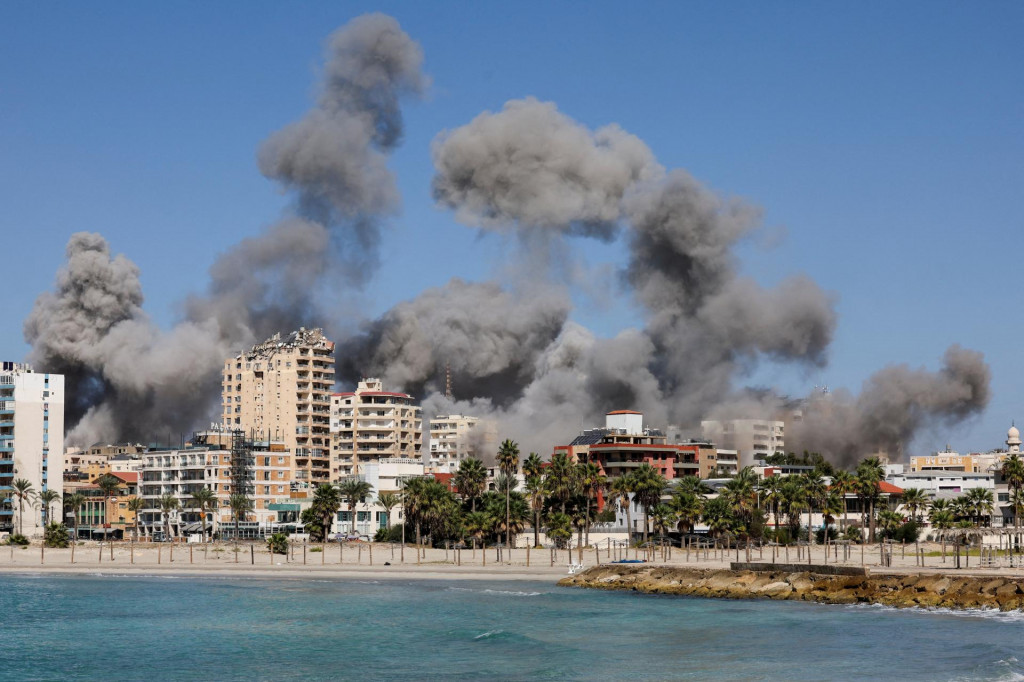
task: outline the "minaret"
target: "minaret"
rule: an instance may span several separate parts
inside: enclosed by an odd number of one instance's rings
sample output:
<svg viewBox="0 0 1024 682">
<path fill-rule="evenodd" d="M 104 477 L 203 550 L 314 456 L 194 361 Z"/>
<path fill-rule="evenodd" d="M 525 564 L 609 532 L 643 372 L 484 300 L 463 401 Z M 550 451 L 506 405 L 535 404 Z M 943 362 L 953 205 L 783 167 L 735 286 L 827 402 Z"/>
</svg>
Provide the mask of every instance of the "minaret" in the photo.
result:
<svg viewBox="0 0 1024 682">
<path fill-rule="evenodd" d="M 1012 422 L 1011 428 L 1008 431 L 1006 443 L 1008 453 L 1020 453 L 1021 440 L 1019 431 L 1015 426 L 1015 422 Z"/>
</svg>

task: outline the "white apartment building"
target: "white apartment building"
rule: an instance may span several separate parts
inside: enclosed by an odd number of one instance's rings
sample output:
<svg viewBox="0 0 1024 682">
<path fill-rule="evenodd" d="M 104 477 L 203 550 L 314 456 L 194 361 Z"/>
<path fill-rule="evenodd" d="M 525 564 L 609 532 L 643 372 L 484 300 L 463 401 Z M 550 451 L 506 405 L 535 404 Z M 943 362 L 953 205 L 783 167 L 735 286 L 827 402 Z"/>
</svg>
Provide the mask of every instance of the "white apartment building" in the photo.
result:
<svg viewBox="0 0 1024 682">
<path fill-rule="evenodd" d="M 354 475 L 366 475 L 365 466 L 386 458 L 421 459 L 422 437 L 421 409 L 408 394 L 384 391 L 381 380 L 377 378 L 369 378 L 359 382 L 355 391 L 335 394 L 331 397 L 330 418 L 330 429 L 332 437 L 332 457 L 331 478 L 335 481 Z"/>
<path fill-rule="evenodd" d="M 222 425 L 227 428 L 240 429 L 251 439 L 280 442 L 293 454 L 294 479 L 310 487 L 330 481 L 330 395 L 334 382 L 334 344 L 326 339 L 321 330 L 301 328 L 283 338 L 278 334 L 246 351 L 226 360 L 222 376 Z"/>
<path fill-rule="evenodd" d="M 483 459 L 494 455 L 498 447 L 497 429 L 496 424 L 472 416 L 456 415 L 439 415 L 429 421 L 428 459 L 427 464 L 431 473 L 454 473 L 462 460 L 469 458 Z"/>
<path fill-rule="evenodd" d="M 140 485 L 141 496 L 146 500 L 146 510 L 139 513 L 140 526 L 144 534 L 163 534 L 165 521 L 159 499 L 168 493 L 176 497 L 181 508 L 170 514 L 172 535 L 200 532 L 200 516 L 192 500 L 192 493 L 202 488 L 208 488 L 217 495 L 218 507 L 207 520 L 207 529 L 215 531 L 225 525 L 233 526 L 234 520 L 229 504 L 233 481 L 230 441 L 221 434 L 198 434 L 197 444 L 183 449 L 151 451 L 143 455 Z M 283 443 L 259 442 L 253 444 L 249 481 L 249 495 L 254 507 L 245 520 L 245 527 L 271 528 L 278 522 L 278 511 L 272 507 L 290 501 L 292 486 L 292 454 L 286 450 Z"/>
<path fill-rule="evenodd" d="M 785 451 L 785 428 L 783 420 L 734 419 L 732 420 L 707 420 L 701 422 L 702 436 L 719 448 L 737 451 L 739 459 L 737 466 L 741 469 L 748 466 L 752 466 L 755 460 L 761 460 L 770 455 Z"/>
<path fill-rule="evenodd" d="M 64 443 L 64 376 L 55 374 L 35 373 L 30 365 L 4 361 L 0 365 L 0 499 L 11 499 L 11 505 L 0 505 L 0 529 L 9 530 L 18 528 L 18 506 L 10 495 L 12 482 L 16 479 L 27 479 L 37 494 L 46 490 L 54 490 L 63 495 Z M 45 509 L 24 505 L 24 517 L 19 520 L 26 535 L 35 535 L 41 533 L 47 521 Z"/>
</svg>

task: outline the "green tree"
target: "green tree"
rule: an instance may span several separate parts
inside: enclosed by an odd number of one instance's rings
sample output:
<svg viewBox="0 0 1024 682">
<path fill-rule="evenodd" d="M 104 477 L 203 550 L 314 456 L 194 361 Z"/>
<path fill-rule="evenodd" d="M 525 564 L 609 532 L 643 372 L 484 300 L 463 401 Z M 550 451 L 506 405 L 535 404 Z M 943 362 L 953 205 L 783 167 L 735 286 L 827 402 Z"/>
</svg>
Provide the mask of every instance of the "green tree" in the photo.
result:
<svg viewBox="0 0 1024 682">
<path fill-rule="evenodd" d="M 310 506 L 311 514 L 319 528 L 318 536 L 314 539 L 325 543 L 329 536 L 333 521 L 341 506 L 342 494 L 338 488 L 328 483 L 321 483 L 314 491 L 314 496 Z"/>
<path fill-rule="evenodd" d="M 545 474 L 545 487 L 548 495 L 559 503 L 561 512 L 565 513 L 568 500 L 575 492 L 578 486 L 575 467 L 566 452 L 556 452 L 552 457 Z"/>
<path fill-rule="evenodd" d="M 904 523 L 904 519 L 898 512 L 886 509 L 879 512 L 878 517 L 878 521 L 886 537 L 891 538 L 895 531 L 901 527 Z"/>
<path fill-rule="evenodd" d="M 66 508 L 71 510 L 73 514 L 74 524 L 74 538 L 76 543 L 79 536 L 78 531 L 80 511 L 88 499 L 83 494 L 76 492 L 65 496 L 64 504 Z"/>
<path fill-rule="evenodd" d="M 423 477 L 415 477 L 405 481 L 401 494 L 405 523 L 412 522 L 415 529 L 417 547 L 421 545 L 422 537 L 421 533 L 422 529 L 423 513 L 427 504 L 426 491 L 427 479 Z"/>
<path fill-rule="evenodd" d="M 50 489 L 39 492 L 38 500 L 45 510 L 46 514 L 46 519 L 47 525 L 51 523 L 58 522 L 53 519 L 52 512 L 52 505 L 60 500 L 61 496 L 57 491 Z"/>
<path fill-rule="evenodd" d="M 911 519 L 916 522 L 920 520 L 922 513 L 927 511 L 929 504 L 929 499 L 923 490 L 918 488 L 909 488 L 904 490 L 902 497 L 902 506 L 908 513 Z"/>
<path fill-rule="evenodd" d="M 586 497 L 586 517 L 585 521 L 586 525 L 586 535 L 585 544 L 589 547 L 589 532 L 591 524 L 591 519 L 590 512 L 592 504 L 596 502 L 596 495 L 607 486 L 607 479 L 598 466 L 598 465 L 592 462 L 578 464 L 578 479 Z"/>
<path fill-rule="evenodd" d="M 681 489 L 677 486 L 673 491 L 671 500 L 669 504 L 673 511 L 677 523 L 681 532 L 692 533 L 694 527 L 702 515 L 705 502 L 705 498 L 686 489 Z"/>
<path fill-rule="evenodd" d="M 1012 453 L 1004 460 L 1000 469 L 1001 474 L 1011 491 L 1011 502 L 1016 498 L 1018 499 L 1022 497 L 1020 493 L 1024 487 L 1024 459 L 1023 461 L 1018 453 Z M 1014 519 L 1014 528 L 1019 529 L 1020 506 L 1013 505 Z"/>
<path fill-rule="evenodd" d="M 805 488 L 804 503 L 806 505 L 807 513 L 808 545 L 814 545 L 814 537 L 811 530 L 812 524 L 812 516 L 813 510 L 820 507 L 827 493 L 827 488 L 821 475 L 813 471 L 802 476 L 801 482 Z"/>
<path fill-rule="evenodd" d="M 644 511 L 644 525 L 643 540 L 646 544 L 648 538 L 648 530 L 650 510 L 660 503 L 662 494 L 665 489 L 667 481 L 654 467 L 647 463 L 643 463 L 633 471 L 635 490 L 634 494 Z"/>
<path fill-rule="evenodd" d="M 377 499 L 377 504 L 385 509 L 386 519 L 386 528 L 389 532 L 391 527 L 390 520 L 390 514 L 392 509 L 397 506 L 401 502 L 397 494 L 384 492 L 386 493 L 379 493 Z"/>
<path fill-rule="evenodd" d="M 530 505 L 534 515 L 533 523 L 534 537 L 534 547 L 539 547 L 540 518 L 544 500 L 543 462 L 537 453 L 531 452 L 523 464 L 523 470 L 525 478 L 525 488 Z"/>
<path fill-rule="evenodd" d="M 560 511 L 554 511 L 548 516 L 547 523 L 547 536 L 559 547 L 566 547 L 569 540 L 572 534 L 572 518 L 567 514 Z"/>
<path fill-rule="evenodd" d="M 612 479 L 609 485 L 609 491 L 621 508 L 625 510 L 627 521 L 627 538 L 631 538 L 633 530 L 631 515 L 631 503 L 630 496 L 634 491 L 634 479 L 631 474 L 626 474 Z"/>
<path fill-rule="evenodd" d="M 732 507 L 728 500 L 722 496 L 709 500 L 704 506 L 703 520 L 708 526 L 711 533 L 715 538 L 720 537 L 722 533 L 731 532 L 733 528 L 733 512 Z"/>
<path fill-rule="evenodd" d="M 210 489 L 204 486 L 192 492 L 191 497 L 194 507 L 198 508 L 200 517 L 202 535 L 204 544 L 207 538 L 206 529 L 206 518 L 207 511 L 217 508 L 218 500 L 216 494 Z"/>
<path fill-rule="evenodd" d="M 103 498 L 104 530 L 104 539 L 107 535 L 107 528 L 112 526 L 112 515 L 108 513 L 110 506 L 110 502 L 113 498 L 117 497 L 124 482 L 112 474 L 108 473 L 102 475 L 95 481 L 95 485 L 99 488 Z"/>
<path fill-rule="evenodd" d="M 967 490 L 966 496 L 977 525 L 985 525 L 987 526 L 991 524 L 991 518 L 994 508 L 993 491 L 983 488 L 978 487 Z"/>
<path fill-rule="evenodd" d="M 233 517 L 235 529 L 235 537 L 236 543 L 240 536 L 240 532 L 239 528 L 241 519 L 245 517 L 249 511 L 253 510 L 253 502 L 249 497 L 242 493 L 233 493 L 229 498 L 229 506 Z"/>
<path fill-rule="evenodd" d="M 857 493 L 867 511 L 868 516 L 866 520 L 869 529 L 868 542 L 875 543 L 875 508 L 881 496 L 880 483 L 884 477 L 884 470 L 878 457 L 871 457 L 863 460 L 858 464 L 856 473 L 857 481 Z"/>
<path fill-rule="evenodd" d="M 503 474 L 514 482 L 514 477 L 518 471 L 520 451 L 517 443 L 509 439 L 505 439 L 501 444 L 497 454 L 497 462 Z M 510 504 L 510 496 L 512 485 L 505 490 L 506 508 L 506 548 L 511 549 L 510 539 L 511 535 Z"/>
<path fill-rule="evenodd" d="M 481 460 L 473 458 L 461 460 L 454 478 L 454 487 L 462 499 L 469 502 L 471 511 L 476 511 L 476 502 L 485 491 L 487 474 L 486 468 Z"/>
<path fill-rule="evenodd" d="M 846 524 L 848 513 L 847 494 L 855 493 L 857 489 L 856 480 L 854 476 L 850 472 L 843 470 L 839 470 L 833 475 L 831 489 L 837 493 L 842 504 L 842 520 L 841 525 Z"/>
<path fill-rule="evenodd" d="M 288 551 L 288 539 L 286 534 L 282 533 L 274 533 L 266 540 L 269 551 L 273 554 L 280 554 L 287 555 Z"/>
<path fill-rule="evenodd" d="M 18 502 L 19 516 L 19 535 L 24 535 L 23 530 L 23 520 L 24 504 L 27 502 L 31 503 L 34 499 L 36 494 L 31 482 L 26 479 L 15 479 L 12 484 L 13 489 L 12 494 Z"/>
<path fill-rule="evenodd" d="M 783 500 L 783 478 L 779 476 L 772 476 L 764 478 L 760 481 L 758 486 L 764 503 L 772 511 L 774 519 L 774 528 L 777 534 L 779 523 L 779 512 L 780 506 Z"/>
<path fill-rule="evenodd" d="M 170 519 L 170 513 L 178 509 L 180 506 L 178 499 L 172 493 L 164 493 L 159 499 L 159 505 L 164 517 L 165 527 L 165 541 L 171 540 Z"/>
<path fill-rule="evenodd" d="M 44 546 L 51 548 L 67 548 L 69 543 L 67 528 L 63 523 L 51 522 L 44 527 Z"/>
<path fill-rule="evenodd" d="M 134 536 L 136 543 L 139 539 L 140 533 L 140 512 L 145 509 L 145 501 L 142 497 L 135 496 L 130 499 L 127 504 L 127 509 L 134 513 Z"/>
<path fill-rule="evenodd" d="M 474 539 L 474 548 L 477 541 L 483 541 L 485 534 L 489 531 L 491 524 L 488 514 L 483 511 L 472 511 L 465 515 L 464 524 L 465 531 Z"/>
<path fill-rule="evenodd" d="M 356 524 L 356 514 L 355 512 L 357 504 L 363 503 L 366 499 L 373 491 L 373 486 L 368 482 L 353 478 L 342 481 L 338 486 L 338 490 L 341 495 L 347 502 L 351 523 L 351 533 L 355 534 Z"/>
<path fill-rule="evenodd" d="M 658 504 L 652 509 L 651 516 L 654 530 L 658 533 L 661 543 L 664 544 L 665 534 L 669 528 L 676 523 L 677 518 L 673 508 L 667 504 Z"/>
</svg>

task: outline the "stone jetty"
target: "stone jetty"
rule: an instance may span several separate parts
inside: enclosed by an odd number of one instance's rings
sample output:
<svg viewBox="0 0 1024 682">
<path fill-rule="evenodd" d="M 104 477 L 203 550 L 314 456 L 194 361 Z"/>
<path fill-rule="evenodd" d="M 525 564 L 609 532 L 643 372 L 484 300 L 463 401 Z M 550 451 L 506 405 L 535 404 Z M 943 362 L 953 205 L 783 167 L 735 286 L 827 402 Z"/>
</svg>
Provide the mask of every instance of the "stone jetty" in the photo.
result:
<svg viewBox="0 0 1024 682">
<path fill-rule="evenodd" d="M 613 590 L 627 590 L 654 594 L 681 595 L 710 598 L 799 600 L 835 604 L 879 604 L 895 607 L 991 608 L 1007 611 L 1024 609 L 1024 578 L 1012 577 L 954 576 L 927 573 L 906 575 L 870 574 L 862 569 L 852 570 L 853 575 L 829 575 L 806 570 L 787 570 L 796 566 L 788 566 L 781 570 L 725 570 L 661 567 L 654 565 L 605 565 L 596 566 L 560 581 L 558 585 Z"/>
</svg>

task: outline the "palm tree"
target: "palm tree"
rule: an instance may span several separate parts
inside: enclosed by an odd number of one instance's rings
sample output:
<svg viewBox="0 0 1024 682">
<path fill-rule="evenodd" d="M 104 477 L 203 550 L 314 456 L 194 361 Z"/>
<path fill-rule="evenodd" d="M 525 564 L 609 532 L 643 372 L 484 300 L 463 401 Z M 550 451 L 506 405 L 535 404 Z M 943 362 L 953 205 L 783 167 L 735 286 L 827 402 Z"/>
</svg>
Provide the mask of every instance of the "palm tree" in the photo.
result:
<svg viewBox="0 0 1024 682">
<path fill-rule="evenodd" d="M 145 501 L 142 497 L 135 496 L 130 499 L 127 504 L 127 509 L 134 513 L 134 537 L 136 542 L 138 542 L 140 533 L 139 527 L 140 523 L 140 512 L 145 509 Z"/>
<path fill-rule="evenodd" d="M 356 523 L 355 512 L 357 503 L 363 503 L 368 496 L 373 492 L 373 486 L 368 482 L 353 478 L 342 481 L 338 486 L 338 490 L 342 497 L 346 499 L 351 519 L 351 533 L 355 534 Z"/>
<path fill-rule="evenodd" d="M 703 519 L 714 537 L 719 537 L 721 533 L 730 531 L 733 527 L 733 520 L 732 507 L 726 498 L 720 496 L 710 500 L 704 505 Z"/>
<path fill-rule="evenodd" d="M 229 506 L 231 510 L 234 521 L 235 531 L 235 541 L 237 542 L 240 536 L 239 524 L 241 519 L 246 516 L 247 512 L 253 509 L 253 502 L 247 495 L 240 493 L 233 493 L 229 499 Z"/>
<path fill-rule="evenodd" d="M 491 522 L 488 514 L 482 511 L 472 511 L 465 515 L 464 524 L 466 531 L 474 540 L 474 549 L 478 540 L 482 540 L 484 535 L 490 527 Z"/>
<path fill-rule="evenodd" d="M 103 498 L 104 528 L 104 538 L 106 538 L 108 528 L 112 527 L 112 514 L 107 514 L 110 507 L 110 500 L 117 496 L 123 484 L 122 480 L 112 474 L 107 473 L 102 475 L 95 481 L 95 485 L 100 489 Z"/>
<path fill-rule="evenodd" d="M 830 521 L 834 521 L 836 515 L 844 510 L 844 506 L 840 499 L 839 494 L 834 490 L 830 490 L 821 500 L 821 504 L 820 509 L 822 513 L 823 517 L 824 532 L 823 539 L 826 546 L 825 558 L 826 564 L 828 559 L 829 529 Z"/>
<path fill-rule="evenodd" d="M 908 512 L 912 521 L 919 522 L 921 513 L 927 511 L 929 504 L 929 499 L 923 490 L 918 488 L 909 488 L 904 490 L 902 497 L 902 505 Z"/>
<path fill-rule="evenodd" d="M 790 536 L 790 541 L 797 539 L 800 522 L 799 515 L 807 503 L 807 489 L 802 483 L 799 477 L 789 476 L 784 479 L 781 487 L 782 505 L 787 518 Z"/>
<path fill-rule="evenodd" d="M 802 477 L 802 483 L 805 489 L 805 501 L 808 517 L 807 529 L 808 531 L 808 546 L 814 545 L 814 538 L 812 530 L 812 513 L 814 508 L 820 506 L 827 490 L 822 476 L 814 472 L 809 472 Z"/>
<path fill-rule="evenodd" d="M 321 527 L 321 541 L 326 542 L 330 534 L 331 526 L 336 515 L 341 506 L 341 499 L 342 495 L 338 487 L 324 482 L 316 487 L 311 506 L 313 517 Z"/>
<path fill-rule="evenodd" d="M 779 511 L 780 504 L 783 499 L 783 478 L 779 476 L 764 477 L 758 486 L 762 494 L 762 501 L 771 509 L 774 518 L 775 540 L 778 541 Z"/>
<path fill-rule="evenodd" d="M 476 500 L 485 492 L 487 472 L 482 460 L 471 458 L 461 461 L 457 472 L 454 477 L 454 485 L 455 489 L 463 499 L 470 502 L 471 511 L 475 511 Z"/>
<path fill-rule="evenodd" d="M 840 531 L 847 524 L 848 508 L 847 499 L 846 495 L 852 493 L 856 492 L 856 479 L 850 472 L 843 470 L 839 470 L 833 475 L 831 488 L 838 494 L 842 504 L 842 520 L 840 524 Z"/>
<path fill-rule="evenodd" d="M 648 538 L 648 527 L 650 510 L 660 503 L 661 497 L 667 483 L 666 479 L 652 466 L 645 462 L 633 471 L 634 481 L 634 493 L 644 510 L 644 523 L 643 540 L 646 544 Z"/>
<path fill-rule="evenodd" d="M 652 520 L 654 529 L 659 535 L 661 544 L 664 544 L 664 539 L 665 533 L 670 526 L 675 524 L 677 518 L 672 507 L 666 504 L 657 504 L 652 511 Z"/>
<path fill-rule="evenodd" d="M 1021 492 L 1024 487 L 1024 460 L 1016 453 L 1012 453 L 1004 461 L 1000 470 L 1001 474 L 1009 486 L 1011 493 L 1011 503 L 1014 498 L 1019 498 Z M 1020 511 L 1018 506 L 1012 505 L 1014 516 L 1014 528 L 1018 530 L 1020 526 L 1019 521 Z"/>
<path fill-rule="evenodd" d="M 991 516 L 994 509 L 994 500 L 992 491 L 987 489 L 978 487 L 967 491 L 966 496 L 979 526 L 982 526 L 982 518 L 986 519 L 985 525 L 991 525 Z"/>
<path fill-rule="evenodd" d="M 379 493 L 377 499 L 377 504 L 385 509 L 386 517 L 386 529 L 390 531 L 390 515 L 392 508 L 398 505 L 400 501 L 398 495 L 391 493 Z"/>
<path fill-rule="evenodd" d="M 202 534 L 204 545 L 206 541 L 206 513 L 208 509 L 213 509 L 217 507 L 218 501 L 216 494 L 210 489 L 204 486 L 192 492 L 191 498 L 195 505 L 199 509 Z"/>
<path fill-rule="evenodd" d="M 170 513 L 181 506 L 176 496 L 170 493 L 164 493 L 159 499 L 160 508 L 164 516 L 165 524 L 165 541 L 169 541 L 171 537 L 170 524 Z"/>
<path fill-rule="evenodd" d="M 426 505 L 425 490 L 427 479 L 422 477 L 414 477 L 405 481 L 401 495 L 405 522 L 412 520 L 415 527 L 416 540 L 417 548 L 421 543 L 421 531 L 422 511 Z"/>
<path fill-rule="evenodd" d="M 61 496 L 57 491 L 50 489 L 41 492 L 38 496 L 39 503 L 44 507 L 46 514 L 46 522 L 47 524 L 55 522 L 52 516 L 52 504 L 60 500 Z"/>
<path fill-rule="evenodd" d="M 888 534 L 889 536 L 903 524 L 904 520 L 900 514 L 891 510 L 886 509 L 879 512 L 878 517 L 879 522 L 884 532 Z"/>
<path fill-rule="evenodd" d="M 580 483 L 586 496 L 586 537 L 585 544 L 589 547 L 590 513 L 592 498 L 607 485 L 607 479 L 598 466 L 598 465 L 592 462 L 578 464 L 578 475 Z"/>
<path fill-rule="evenodd" d="M 86 503 L 87 499 L 83 494 L 76 492 L 65 497 L 64 503 L 65 507 L 71 510 L 73 514 L 74 524 L 75 540 L 77 543 L 78 537 L 79 513 L 82 506 Z"/>
<path fill-rule="evenodd" d="M 14 496 L 18 501 L 19 513 L 19 535 L 23 535 L 23 511 L 25 502 L 31 502 L 35 498 L 36 494 L 31 482 L 26 479 L 15 479 L 12 484 L 13 489 L 12 492 Z"/>
<path fill-rule="evenodd" d="M 556 452 L 552 457 L 545 474 L 545 487 L 549 496 L 560 502 L 560 512 L 565 513 L 568 500 L 575 491 L 578 484 L 576 480 L 576 470 L 569 456 L 564 452 Z"/>
<path fill-rule="evenodd" d="M 518 471 L 520 450 L 517 443 L 509 439 L 505 439 L 500 446 L 497 455 L 497 462 L 503 474 L 511 480 Z M 514 482 L 505 490 L 506 506 L 506 548 L 511 549 L 510 539 L 511 535 L 510 504 L 510 496 L 511 488 L 514 487 Z"/>
<path fill-rule="evenodd" d="M 880 489 L 879 485 L 884 476 L 884 470 L 878 458 L 873 457 L 862 460 L 857 467 L 857 492 L 862 501 L 867 504 L 869 532 L 868 542 L 875 543 L 875 506 L 880 497 Z"/>
<path fill-rule="evenodd" d="M 688 490 L 680 490 L 678 486 L 673 491 L 670 504 L 681 532 L 691 533 L 694 527 L 701 517 L 704 508 L 705 498 Z"/>
<path fill-rule="evenodd" d="M 534 547 L 540 547 L 539 536 L 540 519 L 544 498 L 543 465 L 540 456 L 532 451 L 523 464 L 523 470 L 525 478 L 525 489 L 534 514 L 533 526 L 534 530 Z"/>
<path fill-rule="evenodd" d="M 634 491 L 634 479 L 631 474 L 626 474 L 611 480 L 609 486 L 609 490 L 611 494 L 616 500 L 621 508 L 625 510 L 627 518 L 627 538 L 631 537 L 632 531 L 631 508 L 630 496 Z"/>
</svg>

